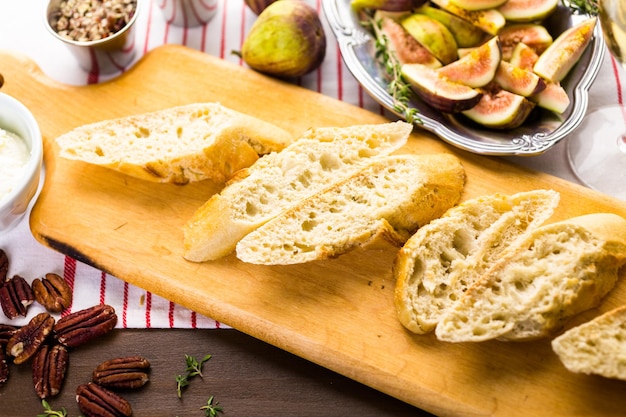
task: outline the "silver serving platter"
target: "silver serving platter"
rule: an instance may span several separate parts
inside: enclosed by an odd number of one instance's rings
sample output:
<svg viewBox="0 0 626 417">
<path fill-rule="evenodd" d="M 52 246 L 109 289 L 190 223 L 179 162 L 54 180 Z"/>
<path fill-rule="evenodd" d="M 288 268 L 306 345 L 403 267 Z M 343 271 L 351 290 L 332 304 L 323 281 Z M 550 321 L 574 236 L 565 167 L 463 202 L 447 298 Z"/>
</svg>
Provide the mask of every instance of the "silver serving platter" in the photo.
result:
<svg viewBox="0 0 626 417">
<path fill-rule="evenodd" d="M 502 131 L 484 128 L 459 117 L 439 112 L 417 98 L 412 99 L 410 105 L 418 109 L 420 121 L 417 125 L 435 134 L 445 141 L 457 147 L 477 154 L 506 156 L 517 155 L 529 156 L 542 154 L 575 130 L 581 123 L 588 107 L 588 92 L 599 71 L 605 52 L 604 44 L 601 37 L 600 25 L 597 24 L 592 41 L 579 61 L 561 84 L 566 90 L 572 102 L 564 114 L 560 115 L 537 107 L 526 122 L 519 128 Z M 394 99 L 387 91 L 388 82 L 380 65 L 375 58 L 374 37 L 360 23 L 358 17 L 350 5 L 350 0 L 323 0 L 322 5 L 325 16 L 336 38 L 346 66 L 361 85 L 378 103 L 397 116 L 405 118 L 394 109 Z M 566 29 L 590 17 L 586 15 L 572 14 L 569 8 L 560 5 L 555 12 L 544 22 L 546 27 L 555 38 Z"/>
</svg>

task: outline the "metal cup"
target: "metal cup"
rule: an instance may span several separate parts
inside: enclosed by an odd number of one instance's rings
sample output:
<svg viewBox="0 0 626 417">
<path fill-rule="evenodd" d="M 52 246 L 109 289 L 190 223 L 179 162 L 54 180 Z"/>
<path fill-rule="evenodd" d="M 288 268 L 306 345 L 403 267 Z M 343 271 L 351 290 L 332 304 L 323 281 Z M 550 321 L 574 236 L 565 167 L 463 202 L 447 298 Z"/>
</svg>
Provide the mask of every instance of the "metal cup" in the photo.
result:
<svg viewBox="0 0 626 417">
<path fill-rule="evenodd" d="M 140 5 L 144 0 L 137 0 L 135 12 L 129 22 L 123 28 L 111 35 L 103 39 L 91 41 L 75 41 L 61 36 L 53 29 L 52 16 L 55 11 L 59 9 L 59 6 L 62 0 L 51 0 L 48 5 L 45 16 L 46 22 L 45 26 L 52 35 L 66 45 L 77 60 L 81 68 L 91 73 L 106 74 L 110 74 L 124 70 L 132 61 L 135 55 L 135 32 L 134 27 L 139 11 Z"/>
<path fill-rule="evenodd" d="M 171 24 L 182 27 L 191 27 L 203 25 L 210 21 L 215 14 L 217 9 L 217 0 L 157 0 L 158 6 L 161 10 L 166 21 Z"/>
</svg>

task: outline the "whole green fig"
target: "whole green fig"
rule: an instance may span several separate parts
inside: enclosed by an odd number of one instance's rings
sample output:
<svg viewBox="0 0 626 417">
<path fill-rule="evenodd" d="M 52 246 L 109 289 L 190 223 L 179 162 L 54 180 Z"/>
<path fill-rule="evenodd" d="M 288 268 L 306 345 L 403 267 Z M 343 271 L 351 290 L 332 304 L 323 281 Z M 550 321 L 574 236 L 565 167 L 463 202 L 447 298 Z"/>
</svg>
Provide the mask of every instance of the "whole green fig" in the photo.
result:
<svg viewBox="0 0 626 417">
<path fill-rule="evenodd" d="M 326 49 L 326 37 L 318 14 L 315 9 L 302 0 L 279 0 L 266 7 L 261 13 L 251 28 L 242 46 L 241 57 L 248 66 L 262 73 L 282 78 L 289 78 L 302 76 L 318 68 L 324 60 Z"/>
</svg>

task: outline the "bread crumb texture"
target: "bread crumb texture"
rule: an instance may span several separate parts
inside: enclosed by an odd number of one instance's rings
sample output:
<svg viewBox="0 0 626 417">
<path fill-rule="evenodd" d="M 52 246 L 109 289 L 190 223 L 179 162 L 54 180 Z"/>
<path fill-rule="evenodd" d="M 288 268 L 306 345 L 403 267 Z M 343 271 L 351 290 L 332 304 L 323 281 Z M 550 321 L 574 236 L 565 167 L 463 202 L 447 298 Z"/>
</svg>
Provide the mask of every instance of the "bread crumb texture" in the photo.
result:
<svg viewBox="0 0 626 417">
<path fill-rule="evenodd" d="M 540 227 L 505 252 L 443 315 L 435 330 L 437 336 L 440 340 L 454 342 L 481 341 L 497 338 L 503 340 L 529 340 L 547 336 L 561 328 L 566 320 L 578 313 L 597 306 L 601 300 L 616 284 L 618 270 L 626 261 L 626 220 L 614 214 L 592 214 Z"/>
<path fill-rule="evenodd" d="M 626 380 L 626 306 L 621 306 L 605 313 L 590 321 L 570 329 L 552 341 L 552 348 L 566 368 L 572 372 L 588 374 L 594 374 L 610 378 Z"/>
<path fill-rule="evenodd" d="M 400 250 L 393 267 L 396 282 L 395 303 L 398 318 L 405 327 L 415 333 L 421 334 L 433 331 L 441 317 L 492 264 L 496 262 L 509 246 L 538 227 L 552 215 L 559 201 L 559 194 L 551 190 L 534 190 L 509 196 L 497 194 L 470 199 L 449 210 L 440 218 L 434 220 L 417 231 Z"/>
<path fill-rule="evenodd" d="M 405 144 L 412 130 L 412 125 L 404 122 L 394 122 L 381 124 L 351 126 L 342 128 L 318 128 L 307 130 L 302 137 L 281 151 L 271 153 L 262 157 L 249 168 L 239 172 L 229 181 L 221 192 L 213 196 L 195 212 L 184 228 L 184 258 L 197 262 L 217 259 L 232 252 L 239 240 L 260 226 L 314 194 L 358 172 L 374 158 L 390 154 Z"/>
<path fill-rule="evenodd" d="M 57 138 L 61 156 L 68 159 L 79 160 L 117 170 L 126 174 L 153 181 L 183 184 L 208 179 L 223 182 L 236 171 L 249 166 L 257 160 L 260 155 L 280 150 L 293 141 L 291 134 L 269 123 L 227 108 L 217 103 L 198 103 L 83 125 Z"/>
<path fill-rule="evenodd" d="M 237 244 L 237 257 L 246 262 L 262 264 L 292 264 L 336 257 L 354 248 L 372 245 L 379 237 L 397 245 L 402 245 L 417 228 L 440 216 L 459 201 L 464 182 L 464 171 L 458 159 L 448 154 L 431 155 L 402 155 L 376 159 L 356 174 L 314 195 L 252 232 Z"/>
</svg>

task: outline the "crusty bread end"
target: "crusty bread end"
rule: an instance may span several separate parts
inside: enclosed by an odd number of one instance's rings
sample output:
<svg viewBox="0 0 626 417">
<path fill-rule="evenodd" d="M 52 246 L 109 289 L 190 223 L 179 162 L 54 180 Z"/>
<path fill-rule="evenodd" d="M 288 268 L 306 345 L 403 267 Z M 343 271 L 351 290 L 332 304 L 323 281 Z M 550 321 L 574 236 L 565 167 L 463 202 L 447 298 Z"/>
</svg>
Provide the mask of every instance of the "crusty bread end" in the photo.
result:
<svg viewBox="0 0 626 417">
<path fill-rule="evenodd" d="M 115 170 L 131 176 L 154 182 L 181 184 L 209 179 L 218 182 L 224 182 L 236 171 L 250 166 L 262 155 L 282 149 L 293 141 L 293 136 L 288 132 L 270 123 L 225 107 L 218 103 L 195 103 L 162 110 L 92 123 L 78 127 L 58 137 L 56 141 L 60 148 L 60 156 L 67 159 L 78 160 Z"/>
</svg>

